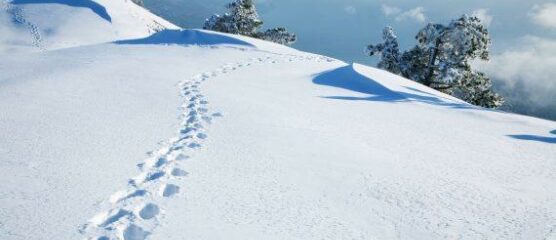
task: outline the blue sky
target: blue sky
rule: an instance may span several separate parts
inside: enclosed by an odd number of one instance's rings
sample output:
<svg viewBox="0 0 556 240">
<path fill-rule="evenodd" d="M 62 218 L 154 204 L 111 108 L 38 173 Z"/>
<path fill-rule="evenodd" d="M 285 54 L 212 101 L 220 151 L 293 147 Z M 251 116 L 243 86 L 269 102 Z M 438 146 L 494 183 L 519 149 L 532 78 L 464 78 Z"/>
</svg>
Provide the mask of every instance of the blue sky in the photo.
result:
<svg viewBox="0 0 556 240">
<path fill-rule="evenodd" d="M 381 1 L 377 0 L 257 0 L 257 6 L 266 28 L 282 26 L 298 34 L 299 40 L 293 47 L 303 50 L 338 58 L 348 62 L 356 62 L 374 65 L 376 59 L 364 55 L 363 50 L 366 45 L 380 41 L 382 27 L 389 25 L 394 28 L 399 38 L 402 49 L 406 49 L 415 44 L 414 37 L 417 31 L 428 22 L 446 23 L 464 14 L 474 14 L 480 16 L 488 26 L 493 42 L 492 49 L 492 60 L 488 63 L 482 63 L 477 65 L 492 77 L 499 91 L 508 98 L 508 106 L 519 112 L 556 119 L 556 2 L 541 0 L 467 0 L 463 1 L 435 0 L 422 1 L 406 0 Z M 231 0 L 145 0 L 146 4 L 155 12 L 185 27 L 197 28 L 201 27 L 204 19 L 214 13 L 223 13 L 225 4 Z"/>
</svg>

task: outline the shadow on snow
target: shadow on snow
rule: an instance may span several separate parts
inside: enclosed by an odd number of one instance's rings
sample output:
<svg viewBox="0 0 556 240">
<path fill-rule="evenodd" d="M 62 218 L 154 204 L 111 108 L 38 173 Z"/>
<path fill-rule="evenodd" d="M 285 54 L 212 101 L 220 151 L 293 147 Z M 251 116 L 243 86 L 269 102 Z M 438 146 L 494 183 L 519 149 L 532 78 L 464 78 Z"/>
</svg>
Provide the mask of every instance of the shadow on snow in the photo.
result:
<svg viewBox="0 0 556 240">
<path fill-rule="evenodd" d="M 317 84 L 345 89 L 355 92 L 370 95 L 362 97 L 354 96 L 324 96 L 323 98 L 343 100 L 382 102 L 389 102 L 393 103 L 400 102 L 418 102 L 454 108 L 473 109 L 480 109 L 469 104 L 459 103 L 410 87 L 405 87 L 409 92 L 401 92 L 392 90 L 382 85 L 378 82 L 359 73 L 353 68 L 353 65 L 349 65 L 318 74 L 313 79 L 313 83 Z"/>
<path fill-rule="evenodd" d="M 336 69 L 318 74 L 313 79 L 313 83 L 328 86 L 340 88 L 352 91 L 357 93 L 369 95 L 361 97 L 357 96 L 323 96 L 322 98 L 342 100 L 381 102 L 389 102 L 393 103 L 400 102 L 419 102 L 452 108 L 465 109 L 472 109 L 488 111 L 495 111 L 474 106 L 469 104 L 453 102 L 452 100 L 448 99 L 410 87 L 405 87 L 409 92 L 394 91 L 382 85 L 378 82 L 359 73 L 353 67 L 353 65 L 348 65 Z M 556 142 L 556 137 L 551 137 L 532 135 L 507 135 L 515 139 L 555 144 Z M 556 135 L 556 129 L 549 133 Z"/>
<path fill-rule="evenodd" d="M 533 135 L 507 135 L 510 137 L 516 139 L 530 141 L 535 141 L 539 142 L 556 144 L 556 136 L 554 137 L 549 137 Z M 556 135 L 556 130 L 554 130 L 549 133 Z"/>
<path fill-rule="evenodd" d="M 253 45 L 247 42 L 231 37 L 222 34 L 214 33 L 206 31 L 194 30 L 163 30 L 148 37 L 140 39 L 124 40 L 114 42 L 117 44 L 172 44 L 195 45 L 239 45 L 251 47 L 255 47 Z"/>
<path fill-rule="evenodd" d="M 14 0 L 10 3 L 17 5 L 18 4 L 58 4 L 67 5 L 73 7 L 79 7 L 88 8 L 96 14 L 110 23 L 112 21 L 111 17 L 108 13 L 105 7 L 91 0 Z"/>
</svg>

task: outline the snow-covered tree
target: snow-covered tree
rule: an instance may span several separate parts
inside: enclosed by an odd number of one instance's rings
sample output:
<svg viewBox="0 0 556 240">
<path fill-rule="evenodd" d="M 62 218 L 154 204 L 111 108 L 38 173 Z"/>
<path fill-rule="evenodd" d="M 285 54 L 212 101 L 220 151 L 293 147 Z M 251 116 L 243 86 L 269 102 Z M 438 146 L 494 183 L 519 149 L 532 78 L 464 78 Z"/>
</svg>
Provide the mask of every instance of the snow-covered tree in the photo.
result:
<svg viewBox="0 0 556 240">
<path fill-rule="evenodd" d="M 427 73 L 422 82 L 426 85 L 442 90 L 450 91 L 470 70 L 470 61 L 479 58 L 483 60 L 488 60 L 490 39 L 487 29 L 481 23 L 477 17 L 470 17 L 465 15 L 460 18 L 451 22 L 447 27 L 439 24 L 429 24 L 417 34 L 418 47 L 422 48 L 428 55 Z"/>
<path fill-rule="evenodd" d="M 401 55 L 400 63 L 400 67 L 401 75 L 409 79 L 419 82 L 424 82 L 425 77 L 427 74 L 427 67 L 429 63 L 428 56 L 427 52 L 423 49 L 419 47 L 415 47 L 405 52 Z"/>
<path fill-rule="evenodd" d="M 491 90 L 492 85 L 491 81 L 485 74 L 481 72 L 474 71 L 466 73 L 469 74 L 461 80 L 458 84 L 454 91 L 454 95 L 459 98 L 465 101 L 475 105 L 482 106 L 488 108 L 496 108 L 500 107 L 504 103 L 504 99 L 499 95 L 495 93 Z"/>
<path fill-rule="evenodd" d="M 235 2 L 229 3 L 227 7 L 230 11 L 229 15 L 231 19 L 234 32 L 231 33 L 244 35 L 249 36 L 253 35 L 258 32 L 263 23 L 260 19 L 255 6 L 253 0 L 236 0 Z"/>
<path fill-rule="evenodd" d="M 223 32 L 242 35 L 251 36 L 257 33 L 263 22 L 260 20 L 254 4 L 253 0 L 236 0 L 230 3 L 226 6 L 229 12 L 221 16 L 219 15 L 214 15 L 210 18 L 206 20 L 204 27 L 206 29 Z"/>
<path fill-rule="evenodd" d="M 383 31 L 383 38 L 384 42 L 374 45 L 369 45 L 366 49 L 366 53 L 371 56 L 380 55 L 380 61 L 378 64 L 378 68 L 384 69 L 393 73 L 400 74 L 400 57 L 399 46 L 398 42 L 397 37 L 394 32 L 392 27 L 386 27 Z"/>
<path fill-rule="evenodd" d="M 227 13 L 223 15 L 222 16 L 217 14 L 212 15 L 210 18 L 206 19 L 203 28 L 204 29 L 221 32 L 228 33 L 233 33 L 234 29 L 230 15 Z"/>
<path fill-rule="evenodd" d="M 284 45 L 289 45 L 293 44 L 297 40 L 297 36 L 293 33 L 289 33 L 285 28 L 281 27 L 277 28 L 269 29 L 264 32 L 257 34 L 258 38 L 277 43 Z"/>
<path fill-rule="evenodd" d="M 413 48 L 400 55 L 396 38 L 391 27 L 386 28 L 383 33 L 384 43 L 369 46 L 367 53 L 371 55 L 382 54 L 378 67 L 411 79 L 438 90 L 458 96 L 473 104 L 491 108 L 498 107 L 503 103 L 503 99 L 491 91 L 491 82 L 484 74 L 472 70 L 470 62 L 476 59 L 489 60 L 489 46 L 491 42 L 488 32 L 477 17 L 464 15 L 453 21 L 449 25 L 429 24 L 418 32 L 416 37 L 418 44 Z"/>
<path fill-rule="evenodd" d="M 209 30 L 227 33 L 238 34 L 246 36 L 258 38 L 286 45 L 290 45 L 294 43 L 296 39 L 296 35 L 286 31 L 286 29 L 281 27 L 267 30 L 263 32 L 259 31 L 263 23 L 258 14 L 253 0 L 236 0 L 226 5 L 229 12 L 222 15 L 215 14 L 206 20 L 203 28 Z"/>
</svg>

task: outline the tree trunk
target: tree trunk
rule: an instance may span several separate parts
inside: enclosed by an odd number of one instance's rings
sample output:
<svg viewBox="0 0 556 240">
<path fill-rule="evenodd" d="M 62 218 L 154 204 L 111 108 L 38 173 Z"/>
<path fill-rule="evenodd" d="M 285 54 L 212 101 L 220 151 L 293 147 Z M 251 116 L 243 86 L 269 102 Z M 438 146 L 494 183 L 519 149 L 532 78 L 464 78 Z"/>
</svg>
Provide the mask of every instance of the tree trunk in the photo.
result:
<svg viewBox="0 0 556 240">
<path fill-rule="evenodd" d="M 428 68 L 428 72 L 424 83 L 425 85 L 431 87 L 434 81 L 433 79 L 434 73 L 434 67 L 436 60 L 441 42 L 440 38 L 437 38 L 436 42 L 435 43 L 435 47 L 430 51 L 429 62 L 427 68 Z"/>
</svg>

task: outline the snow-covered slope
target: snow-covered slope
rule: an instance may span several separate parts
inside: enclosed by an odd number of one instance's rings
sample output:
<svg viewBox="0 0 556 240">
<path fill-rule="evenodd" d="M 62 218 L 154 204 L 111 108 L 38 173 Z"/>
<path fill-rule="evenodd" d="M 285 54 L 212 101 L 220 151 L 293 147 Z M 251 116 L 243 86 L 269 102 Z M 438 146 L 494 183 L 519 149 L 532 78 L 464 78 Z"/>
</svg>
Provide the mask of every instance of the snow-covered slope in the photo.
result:
<svg viewBox="0 0 556 240">
<path fill-rule="evenodd" d="M 76 33 L 73 48 L 30 52 L 8 45 L 12 51 L 0 54 L 0 205 L 0 239 L 336 239 L 556 239 L 556 122 L 477 108 L 413 82 L 380 70 L 356 64 L 351 64 L 253 39 L 198 30 L 166 30 L 145 38 L 141 33 L 133 39 L 109 34 L 92 42 Z M 129 2 L 98 2 L 113 19 L 137 8 Z M 38 10 L 54 7 L 71 12 L 86 10 L 81 7 L 45 3 L 20 6 L 38 11 L 33 16 L 47 18 L 47 13 Z M 51 25 L 61 26 L 55 35 L 58 43 L 76 29 L 63 25 L 59 13 L 53 12 Z M 119 26 L 91 25 L 90 31 L 123 31 Z M 103 14 L 82 13 L 101 19 Z M 112 43 L 88 45 L 106 40 Z M 25 34 L 9 37 L 26 39 Z"/>
<path fill-rule="evenodd" d="M 12 51 L 19 49 L 37 50 L 54 49 L 108 42 L 121 39 L 145 37 L 157 31 L 165 29 L 179 29 L 176 26 L 156 16 L 129 0 L 0 0 L 0 40 L 0 51 Z"/>
</svg>

